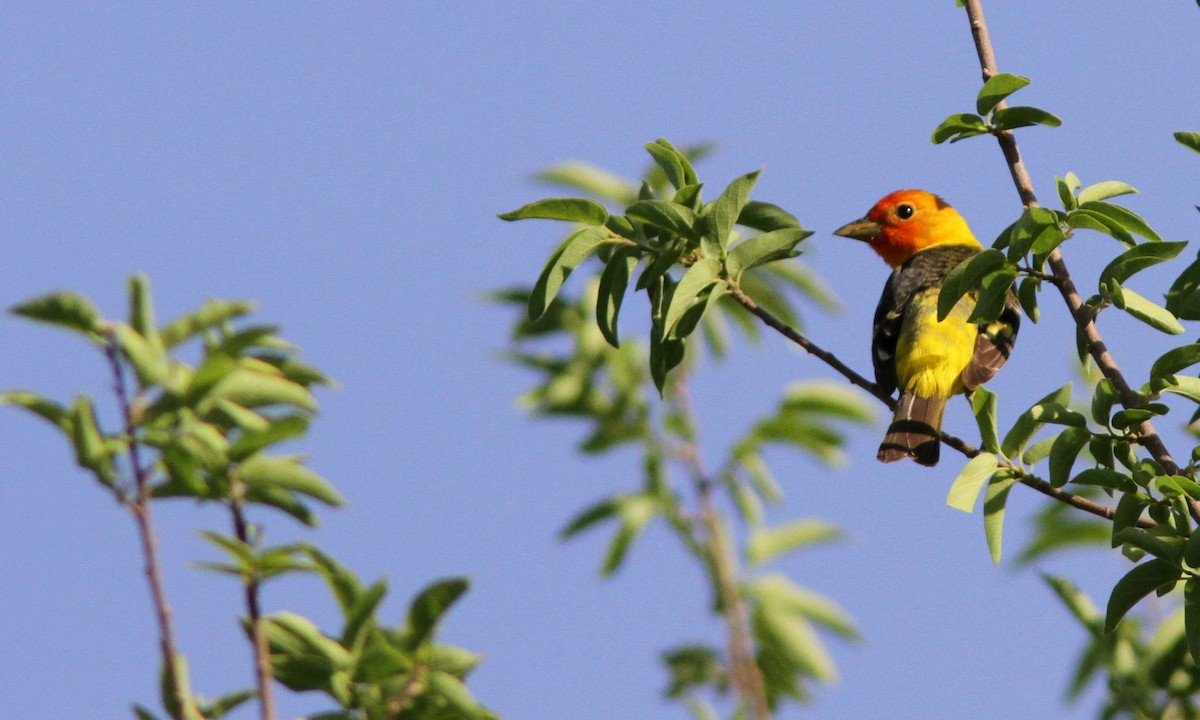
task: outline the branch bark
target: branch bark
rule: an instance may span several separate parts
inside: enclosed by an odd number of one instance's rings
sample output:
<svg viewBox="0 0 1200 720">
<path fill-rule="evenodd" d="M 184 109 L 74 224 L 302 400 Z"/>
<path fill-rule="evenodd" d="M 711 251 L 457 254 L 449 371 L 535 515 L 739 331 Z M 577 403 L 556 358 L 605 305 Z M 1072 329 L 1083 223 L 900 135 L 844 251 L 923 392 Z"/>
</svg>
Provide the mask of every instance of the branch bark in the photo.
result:
<svg viewBox="0 0 1200 720">
<path fill-rule="evenodd" d="M 255 677 L 259 700 L 261 720 L 275 720 L 277 716 L 274 688 L 274 677 L 270 658 L 268 641 L 263 623 L 260 602 L 260 581 L 256 578 L 248 578 L 244 586 L 244 599 L 251 628 L 254 655 Z M 236 538 L 249 546 L 252 540 L 250 526 L 245 517 L 241 496 L 242 487 L 241 480 L 236 480 L 236 494 L 229 503 Z"/>
<path fill-rule="evenodd" d="M 1108 349 L 1095 323 L 1092 312 L 1086 307 L 1074 284 L 1059 248 L 1055 248 L 1048 256 L 1048 263 L 1060 291 L 1079 332 L 1086 342 L 1088 351 L 1105 377 L 1111 381 L 1123 407 L 1130 408 L 1143 404 L 1144 399 L 1128 383 Z M 1022 204 L 1027 207 L 1034 207 L 1038 205 L 1031 178 L 1023 162 L 1015 137 L 1010 130 L 993 132 L 1000 146 Z M 966 8 L 984 82 L 999 72 L 982 7 L 982 0 L 966 0 Z M 1137 428 L 1140 442 L 1168 474 L 1179 474 L 1179 467 L 1148 418 Z M 1192 500 L 1189 505 L 1193 518 L 1200 523 L 1200 503 Z M 1007 108 L 1007 102 L 997 104 L 997 109 Z"/>
<path fill-rule="evenodd" d="M 730 285 L 730 293 L 736 301 L 766 324 L 833 368 L 854 385 L 864 389 L 890 409 L 895 410 L 896 401 L 876 384 L 871 382 L 840 360 L 832 353 L 825 350 L 757 304 L 738 287 Z M 1018 472 L 1019 482 L 1055 500 L 1111 521 L 1114 516 L 1115 509 L 1053 486 L 1049 482 L 1002 461 L 1005 466 Z M 958 451 L 969 459 L 981 453 L 979 449 L 957 437 L 942 432 L 940 438 L 942 443 Z M 1137 523 L 1140 527 L 1147 528 L 1157 525 L 1153 520 L 1142 518 Z"/>
<path fill-rule="evenodd" d="M 727 651 L 729 658 L 731 681 L 749 720 L 770 720 L 771 714 L 761 670 L 758 665 L 746 609 L 737 582 L 737 558 L 730 544 L 713 496 L 713 483 L 703 466 L 695 439 L 682 448 L 681 459 L 688 468 L 696 491 L 699 507 L 699 518 L 707 544 L 706 550 L 718 595 L 717 599 L 727 628 Z M 677 379 L 673 384 L 674 403 L 694 431 L 695 423 L 688 398 L 686 383 L 681 379 Z"/>
<path fill-rule="evenodd" d="M 105 345 L 105 354 L 111 368 L 114 390 L 128 442 L 128 457 L 134 482 L 134 496 L 126 501 L 126 506 L 133 516 L 137 527 L 144 560 L 144 572 L 149 586 L 159 637 L 159 646 L 165 673 L 171 677 L 176 704 L 186 716 L 200 717 L 186 689 L 189 683 L 180 675 L 171 608 L 168 601 L 158 555 L 158 545 L 152 522 L 150 476 L 142 461 L 129 392 L 115 337 L 110 334 Z"/>
</svg>

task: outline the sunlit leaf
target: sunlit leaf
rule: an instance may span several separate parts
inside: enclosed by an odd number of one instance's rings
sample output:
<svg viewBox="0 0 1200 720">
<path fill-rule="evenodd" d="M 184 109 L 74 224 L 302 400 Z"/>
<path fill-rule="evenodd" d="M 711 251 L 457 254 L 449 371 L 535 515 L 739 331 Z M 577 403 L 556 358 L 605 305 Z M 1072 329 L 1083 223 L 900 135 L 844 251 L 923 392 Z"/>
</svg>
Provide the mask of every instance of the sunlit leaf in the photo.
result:
<svg viewBox="0 0 1200 720">
<path fill-rule="evenodd" d="M 995 474 L 988 483 L 985 494 L 984 505 L 984 516 L 985 534 L 990 553 L 994 563 L 999 564 L 1002 553 L 1002 543 L 1003 523 L 1008 495 L 1013 485 L 1019 481 L 1017 477 L 1007 477 L 1002 474 Z"/>
<path fill-rule="evenodd" d="M 984 452 L 977 455 L 968 462 L 959 473 L 952 485 L 947 496 L 946 504 L 951 507 L 967 513 L 972 513 L 979 493 L 992 477 L 998 466 L 998 457 L 990 452 Z"/>
<path fill-rule="evenodd" d="M 15 315 L 79 332 L 93 342 L 100 342 L 105 328 L 104 320 L 96 306 L 87 297 L 74 292 L 66 291 L 46 294 L 20 304 L 12 308 L 10 312 Z"/>
<path fill-rule="evenodd" d="M 536 320 L 544 314 L 558 293 L 566 279 L 574 269 L 601 247 L 607 244 L 624 244 L 629 241 L 614 236 L 604 227 L 587 227 L 572 233 L 552 254 L 535 284 L 529 299 L 529 320 Z"/>
<path fill-rule="evenodd" d="M 1029 78 L 1006 73 L 997 73 L 988 79 L 981 88 L 977 96 L 977 112 L 981 115 L 986 115 L 992 111 L 998 103 L 1030 83 Z"/>
<path fill-rule="evenodd" d="M 603 226 L 608 217 L 607 209 L 597 201 L 586 198 L 547 198 L 527 204 L 515 210 L 497 215 L 501 220 L 512 221 L 527 219 L 547 219 L 576 222 L 594 226 Z"/>
<path fill-rule="evenodd" d="M 1144 597 L 1164 584 L 1177 580 L 1181 574 L 1181 568 L 1174 563 L 1159 558 L 1155 558 L 1138 565 L 1120 579 L 1114 587 L 1108 603 L 1105 621 L 1105 633 L 1111 633 L 1131 608 Z"/>
<path fill-rule="evenodd" d="M 770 528 L 756 528 L 752 530 L 746 545 L 747 560 L 753 564 L 762 564 L 799 549 L 813 544 L 841 539 L 844 535 L 839 528 L 825 521 L 813 519 L 800 519 Z"/>
</svg>

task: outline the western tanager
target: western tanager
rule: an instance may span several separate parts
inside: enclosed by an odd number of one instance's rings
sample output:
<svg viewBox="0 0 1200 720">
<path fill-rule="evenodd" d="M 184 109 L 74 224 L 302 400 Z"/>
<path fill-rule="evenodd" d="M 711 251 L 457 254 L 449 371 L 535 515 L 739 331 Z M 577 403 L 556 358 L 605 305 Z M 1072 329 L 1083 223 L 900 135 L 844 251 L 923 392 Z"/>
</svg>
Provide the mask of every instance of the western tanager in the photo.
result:
<svg viewBox="0 0 1200 720">
<path fill-rule="evenodd" d="M 938 295 L 948 273 L 961 262 L 983 249 L 960 214 L 939 197 L 921 190 L 897 190 L 878 201 L 864 217 L 835 230 L 835 234 L 867 242 L 893 269 L 874 315 L 872 354 L 877 384 L 888 393 L 899 387 L 900 395 L 894 418 L 876 456 L 883 463 L 910 457 L 922 465 L 935 466 L 939 457 L 939 435 L 945 407 L 951 396 L 972 390 L 993 377 L 1010 355 L 1019 325 L 1019 306 L 1010 294 L 1004 311 L 997 322 L 976 325 L 967 321 L 976 304 L 977 290 L 966 293 L 942 322 L 937 321 Z"/>
</svg>

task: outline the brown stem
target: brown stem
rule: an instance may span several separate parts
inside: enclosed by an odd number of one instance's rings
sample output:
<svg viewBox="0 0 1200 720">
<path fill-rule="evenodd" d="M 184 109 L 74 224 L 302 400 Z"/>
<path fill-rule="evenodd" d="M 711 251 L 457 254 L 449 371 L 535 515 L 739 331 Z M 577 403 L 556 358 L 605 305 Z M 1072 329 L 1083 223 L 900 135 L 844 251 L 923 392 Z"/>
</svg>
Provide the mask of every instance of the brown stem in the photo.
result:
<svg viewBox="0 0 1200 720">
<path fill-rule="evenodd" d="M 1048 256 L 1048 262 L 1059 289 L 1080 333 L 1086 342 L 1088 351 L 1105 377 L 1111 381 L 1123 407 L 1130 408 L 1143 404 L 1144 400 L 1127 382 L 1108 349 L 1095 323 L 1093 314 L 1085 305 L 1072 280 L 1059 248 L 1055 248 Z M 1015 137 L 1010 131 L 999 131 L 994 133 L 1003 153 L 1022 203 L 1026 208 L 1038 205 L 1031 178 L 1022 160 Z M 984 82 L 998 73 L 998 67 L 983 13 L 982 0 L 966 0 L 966 8 Z M 1168 474 L 1179 474 L 1179 467 L 1162 440 L 1151 421 L 1147 418 L 1138 428 L 1139 441 Z M 1189 507 L 1193 518 L 1200 524 L 1200 502 L 1190 500 Z M 997 110 L 1007 107 L 1005 102 L 997 104 Z"/>
<path fill-rule="evenodd" d="M 731 284 L 730 293 L 742 306 L 762 320 L 768 326 L 774 329 L 835 369 L 853 384 L 864 389 L 891 409 L 895 409 L 896 401 L 876 384 L 871 382 L 827 351 L 821 348 L 756 303 L 739 288 Z M 1042 479 L 1027 473 L 1008 463 L 1009 468 L 1018 472 L 1020 482 L 1054 499 L 1111 521 L 1114 516 L 1114 509 L 1086 498 L 1055 487 Z M 958 438 L 943 432 L 939 435 L 942 443 L 971 458 L 979 454 L 981 450 Z M 1138 525 L 1142 527 L 1153 527 L 1156 523 L 1149 519 L 1138 519 Z"/>
<path fill-rule="evenodd" d="M 244 598 L 251 627 L 254 653 L 255 677 L 260 705 L 260 720 L 275 720 L 277 714 L 274 694 L 273 671 L 270 659 L 268 640 L 262 618 L 259 595 L 261 586 L 257 577 L 251 577 L 246 580 L 244 588 Z M 250 526 L 246 520 L 240 494 L 240 482 L 235 485 L 235 497 L 231 499 L 229 506 L 231 512 L 235 534 L 239 541 L 247 545 L 251 545 Z"/>
<path fill-rule="evenodd" d="M 756 659 L 746 608 L 737 584 L 737 558 L 730 544 L 713 496 L 713 483 L 704 470 L 696 443 L 693 439 L 681 451 L 682 460 L 688 466 L 696 491 L 700 510 L 699 514 L 708 542 L 707 554 L 709 558 L 718 594 L 718 600 L 727 628 L 727 651 L 729 656 L 731 681 L 750 720 L 770 720 L 771 713 L 765 690 L 764 680 Z M 673 384 L 673 401 L 689 424 L 694 427 L 686 385 L 680 377 Z"/>
<path fill-rule="evenodd" d="M 195 707 L 186 690 L 188 686 L 185 678 L 180 677 L 171 608 L 168 601 L 158 553 L 158 545 L 152 522 L 150 476 L 141 459 L 140 444 L 137 439 L 131 403 L 115 338 L 110 335 L 105 345 L 105 353 L 110 365 L 115 393 L 128 441 L 128 455 L 134 482 L 134 497 L 125 503 L 135 520 L 144 559 L 144 573 L 147 579 L 159 633 L 159 644 L 164 670 L 171 677 L 177 705 L 186 714 Z"/>
</svg>

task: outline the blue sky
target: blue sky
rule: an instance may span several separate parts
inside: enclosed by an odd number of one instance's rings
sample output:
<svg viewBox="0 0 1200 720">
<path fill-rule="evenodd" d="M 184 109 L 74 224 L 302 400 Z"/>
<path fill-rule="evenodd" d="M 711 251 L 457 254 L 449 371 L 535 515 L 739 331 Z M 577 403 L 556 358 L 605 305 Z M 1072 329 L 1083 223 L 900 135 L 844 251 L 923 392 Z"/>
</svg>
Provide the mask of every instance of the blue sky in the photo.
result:
<svg viewBox="0 0 1200 720">
<path fill-rule="evenodd" d="M 27 3 L 6 9 L 0 59 L 0 235 L 0 304 L 7 306 L 54 288 L 78 289 L 118 315 L 127 274 L 147 272 L 164 319 L 212 297 L 249 298 L 341 386 L 320 396 L 322 411 L 303 449 L 351 501 L 310 535 L 263 515 L 269 538 L 312 538 L 366 578 L 388 575 L 394 595 L 384 614 L 399 620 L 407 597 L 436 576 L 470 574 L 474 587 L 450 617 L 443 638 L 486 655 L 470 684 L 481 700 L 508 718 L 684 717 L 684 709 L 662 703 L 658 652 L 681 641 L 716 638 L 699 575 L 665 533 L 652 528 L 616 579 L 597 578 L 602 536 L 560 545 L 554 534 L 584 504 L 637 483 L 632 456 L 584 462 L 572 450 L 581 428 L 527 420 L 513 403 L 532 378 L 497 361 L 510 315 L 481 301 L 486 290 L 534 279 L 562 232 L 550 223 L 501 224 L 494 215 L 546 194 L 528 178 L 547 163 L 578 158 L 633 176 L 645 166 L 644 143 L 662 135 L 680 143 L 716 141 L 719 151 L 698 168 L 711 187 L 765 166 L 754 196 L 786 206 L 814 231 L 803 258 L 837 289 L 842 312 L 805 318 L 811 337 L 865 371 L 871 314 L 887 269 L 864 248 L 829 235 L 893 188 L 926 187 L 956 205 L 986 242 L 1020 213 L 999 149 L 988 139 L 933 147 L 928 134 L 947 113 L 969 111 L 981 80 L 964 13 L 952 3 L 844 2 L 742 6 L 725 3 L 124 4 Z M 846 528 L 849 541 L 800 556 L 783 567 L 799 582 L 834 597 L 858 619 L 865 641 L 831 646 L 843 680 L 782 717 L 1088 717 L 1087 707 L 1065 711 L 1060 696 L 1083 636 L 1032 572 L 991 565 L 979 519 L 943 506 L 957 464 L 950 456 L 937 470 L 874 463 L 877 428 L 854 435 L 849 466 L 833 474 L 792 455 L 775 460 L 789 500 L 773 517 L 821 516 Z M 150 612 L 131 522 L 72 465 L 66 445 L 45 426 L 6 410 L 0 448 L 0 708 L 13 717 L 127 717 L 130 701 L 154 702 L 156 664 Z M 1200 158 L 1174 144 L 1171 131 L 1200 128 L 1195 33 L 1200 13 L 1190 2 L 1144 6 L 990 3 L 987 9 L 1001 69 L 1034 78 L 1018 99 L 1060 115 L 1063 128 L 1023 130 L 1018 137 L 1043 202 L 1052 201 L 1052 176 L 1073 170 L 1087 183 L 1117 177 L 1143 191 L 1128 204 L 1170 240 L 1196 237 Z M 224 523 L 218 512 L 175 503 L 158 512 L 170 593 L 197 688 L 210 695 L 250 684 L 249 659 L 238 641 L 236 587 L 188 565 L 212 556 L 195 531 Z M 697 377 L 696 401 L 712 455 L 796 379 L 833 377 L 828 369 L 773 337 Z M 10 318 L 1 320 L 0 386 L 31 388 L 59 398 L 107 389 L 102 358 L 72 338 Z M 1045 295 L 1042 325 L 1026 324 L 1011 365 L 997 378 L 1002 423 L 1071 376 L 1072 341 L 1061 304 Z M 1179 340 L 1107 314 L 1101 325 L 1133 377 Z M 1129 563 L 1097 552 L 1050 559 L 1041 568 L 1073 577 L 1100 602 Z M 265 604 L 333 623 L 334 608 L 314 580 L 268 588 Z M 1109 238 L 1083 236 L 1066 246 L 1067 261 L 1086 286 L 1117 248 Z M 1015 549 L 1042 497 L 1018 487 L 1011 501 L 1008 547 Z M 287 717 L 325 708 L 316 696 L 284 699 Z M 977 433 L 960 406 L 946 425 L 968 439 Z"/>
</svg>

